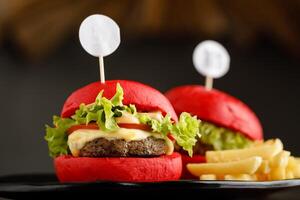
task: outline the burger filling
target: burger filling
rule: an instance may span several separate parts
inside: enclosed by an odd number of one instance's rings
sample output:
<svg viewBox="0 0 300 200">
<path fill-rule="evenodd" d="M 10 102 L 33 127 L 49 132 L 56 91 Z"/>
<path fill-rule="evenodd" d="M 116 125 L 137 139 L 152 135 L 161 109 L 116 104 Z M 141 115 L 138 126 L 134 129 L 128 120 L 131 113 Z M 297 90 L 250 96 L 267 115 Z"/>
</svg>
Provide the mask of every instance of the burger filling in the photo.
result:
<svg viewBox="0 0 300 200">
<path fill-rule="evenodd" d="M 62 155 L 71 154 L 76 157 L 111 157 L 140 156 L 147 157 L 173 153 L 174 146 L 171 139 L 175 140 L 177 144 L 192 156 L 193 148 L 197 141 L 197 137 L 200 137 L 199 130 L 200 121 L 196 118 L 187 113 L 182 113 L 177 123 L 173 122 L 168 114 L 165 117 L 160 111 L 147 113 L 143 112 L 138 112 L 135 105 L 123 105 L 123 90 L 119 84 L 117 84 L 116 93 L 110 100 L 102 96 L 103 92 L 102 90 L 93 103 L 88 105 L 82 104 L 72 117 L 68 118 L 62 118 L 54 115 L 53 121 L 54 127 L 46 126 L 46 139 L 49 148 L 50 156 L 55 157 Z"/>
<path fill-rule="evenodd" d="M 199 131 L 201 135 L 193 149 L 194 154 L 200 155 L 204 155 L 206 151 L 211 150 L 221 150 L 236 149 L 240 149 L 248 147 L 253 143 L 251 140 L 241 134 L 241 133 L 237 132 L 224 128 L 214 125 L 211 123 L 202 121 L 199 126 Z"/>
</svg>

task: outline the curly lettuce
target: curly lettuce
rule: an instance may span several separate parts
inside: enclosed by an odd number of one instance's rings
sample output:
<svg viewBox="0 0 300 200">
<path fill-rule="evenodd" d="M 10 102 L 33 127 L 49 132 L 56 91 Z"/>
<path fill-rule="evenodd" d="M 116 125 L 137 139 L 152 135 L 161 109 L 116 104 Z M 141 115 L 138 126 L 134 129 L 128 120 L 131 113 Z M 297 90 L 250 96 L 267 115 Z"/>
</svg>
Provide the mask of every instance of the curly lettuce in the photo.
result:
<svg viewBox="0 0 300 200">
<path fill-rule="evenodd" d="M 166 115 L 161 121 L 154 119 L 153 119 L 146 115 L 141 115 L 140 114 L 139 119 L 141 123 L 146 124 L 150 126 L 154 132 L 162 133 L 165 137 L 166 136 L 170 133 L 174 138 L 179 146 L 180 146 L 185 150 L 187 151 L 190 156 L 192 156 L 193 152 L 193 147 L 196 143 L 197 142 L 197 138 L 200 137 L 199 127 L 200 121 L 194 115 L 194 117 L 189 114 L 190 113 L 183 112 L 180 116 L 179 120 L 177 123 L 173 123 L 169 115 Z"/>
<path fill-rule="evenodd" d="M 246 148 L 252 144 L 252 141 L 241 134 L 242 133 L 232 131 L 228 129 L 219 127 L 207 122 L 202 122 L 199 127 L 200 132 L 201 136 L 200 141 L 204 144 L 212 146 L 214 150 L 218 150 L 237 149 Z"/>
<path fill-rule="evenodd" d="M 67 141 L 68 137 L 66 133 L 67 130 L 71 127 L 78 124 L 75 120 L 67 118 L 61 118 L 57 116 L 53 116 L 53 124 L 55 127 L 53 128 L 47 125 L 46 126 L 46 133 L 45 140 L 48 142 L 49 154 L 51 157 L 55 157 L 61 155 L 65 155 L 69 153 L 69 151 Z"/>
<path fill-rule="evenodd" d="M 196 143 L 198 138 L 201 138 L 201 135 L 199 131 L 200 121 L 201 120 L 198 120 L 196 116 L 192 116 L 188 113 L 184 112 L 180 115 L 178 123 L 174 124 L 172 128 L 171 132 L 175 139 L 178 145 L 181 146 L 184 150 L 188 152 L 189 156 L 193 156 L 193 147 Z"/>
<path fill-rule="evenodd" d="M 69 153 L 67 142 L 68 137 L 66 133 L 69 128 L 75 125 L 82 124 L 88 124 L 91 122 L 96 122 L 100 129 L 108 132 L 117 130 L 119 127 L 116 122 L 115 118 L 122 116 L 122 111 L 126 110 L 126 111 L 135 115 L 136 109 L 133 105 L 125 106 L 122 104 L 123 96 L 123 90 L 119 84 L 117 84 L 116 92 L 114 96 L 109 100 L 103 96 L 103 91 L 100 92 L 96 98 L 94 103 L 89 105 L 81 104 L 79 108 L 71 118 L 63 118 L 56 116 L 53 117 L 53 123 L 54 127 L 46 126 L 46 134 L 45 139 L 48 143 L 49 153 L 51 157 L 56 157 L 60 155 L 65 155 Z"/>
</svg>

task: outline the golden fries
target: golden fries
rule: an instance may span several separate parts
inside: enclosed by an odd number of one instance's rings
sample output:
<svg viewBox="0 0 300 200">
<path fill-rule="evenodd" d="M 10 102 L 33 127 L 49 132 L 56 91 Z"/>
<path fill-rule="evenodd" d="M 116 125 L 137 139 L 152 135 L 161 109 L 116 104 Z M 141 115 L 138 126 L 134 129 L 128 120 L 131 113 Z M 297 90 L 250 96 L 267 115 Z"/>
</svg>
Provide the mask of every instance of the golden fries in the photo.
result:
<svg viewBox="0 0 300 200">
<path fill-rule="evenodd" d="M 263 158 L 255 156 L 257 157 L 253 157 L 238 161 L 227 162 L 219 163 L 209 163 L 193 164 L 189 164 L 188 163 L 187 168 L 191 173 L 192 174 L 196 176 L 200 176 L 204 174 L 214 174 L 218 176 L 219 175 L 234 174 L 254 174 L 262 163 L 262 159 Z"/>
<path fill-rule="evenodd" d="M 270 165 L 268 160 L 263 160 L 261 165 L 258 170 L 257 173 L 264 174 L 265 174 L 269 173 L 271 169 L 270 170 Z"/>
<path fill-rule="evenodd" d="M 214 174 L 204 174 L 200 176 L 200 180 L 217 180 L 217 176 Z"/>
<path fill-rule="evenodd" d="M 280 167 L 272 169 L 269 175 L 270 175 L 269 179 L 272 180 L 281 180 L 286 179 L 286 169 L 282 167 Z"/>
<path fill-rule="evenodd" d="M 207 163 L 198 163 L 187 164 L 187 168 L 194 176 L 199 176 L 200 180 L 224 180 L 247 181 L 261 181 L 282 180 L 287 179 L 300 178 L 300 158 L 293 157 L 289 151 L 283 150 L 283 143 L 278 139 L 261 142 L 256 142 L 250 147 L 245 149 L 235 150 L 211 151 L 206 151 L 206 159 Z"/>
<path fill-rule="evenodd" d="M 292 170 L 295 178 L 300 178 L 300 164 L 299 164 L 295 165 L 295 166 Z"/>
<path fill-rule="evenodd" d="M 242 174 L 239 174 L 235 175 L 226 175 L 224 176 L 224 180 L 228 180 L 243 181 L 256 181 L 257 179 L 256 175 Z"/>
<path fill-rule="evenodd" d="M 288 164 L 290 153 L 291 152 L 286 151 L 282 151 L 279 153 L 271 159 L 270 160 L 270 166 L 274 168 L 286 168 Z"/>
<path fill-rule="evenodd" d="M 236 150 L 232 150 L 214 151 L 207 151 L 206 154 L 206 158 L 207 162 L 211 163 L 212 162 L 227 162 L 244 159 L 256 156 L 259 156 L 266 160 L 268 160 L 283 150 L 283 146 L 282 142 L 278 139 L 274 139 L 276 140 L 266 142 L 266 143 L 259 145 L 255 145 L 249 148 Z"/>
<path fill-rule="evenodd" d="M 294 179 L 295 178 L 294 173 L 294 172 L 288 169 L 286 171 L 286 179 Z"/>
</svg>

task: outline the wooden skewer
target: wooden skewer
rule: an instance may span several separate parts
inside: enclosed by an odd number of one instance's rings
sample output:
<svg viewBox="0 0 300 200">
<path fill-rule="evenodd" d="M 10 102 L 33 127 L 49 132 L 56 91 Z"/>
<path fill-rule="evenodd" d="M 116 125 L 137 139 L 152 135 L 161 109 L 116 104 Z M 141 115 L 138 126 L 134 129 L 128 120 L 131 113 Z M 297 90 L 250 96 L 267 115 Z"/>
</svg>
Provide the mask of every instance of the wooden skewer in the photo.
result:
<svg viewBox="0 0 300 200">
<path fill-rule="evenodd" d="M 208 76 L 207 76 L 205 80 L 205 86 L 206 90 L 211 90 L 213 87 L 213 78 Z"/>
<path fill-rule="evenodd" d="M 103 58 L 101 55 L 99 58 L 99 65 L 100 79 L 101 84 L 104 84 L 105 82 L 105 78 L 104 63 Z"/>
</svg>

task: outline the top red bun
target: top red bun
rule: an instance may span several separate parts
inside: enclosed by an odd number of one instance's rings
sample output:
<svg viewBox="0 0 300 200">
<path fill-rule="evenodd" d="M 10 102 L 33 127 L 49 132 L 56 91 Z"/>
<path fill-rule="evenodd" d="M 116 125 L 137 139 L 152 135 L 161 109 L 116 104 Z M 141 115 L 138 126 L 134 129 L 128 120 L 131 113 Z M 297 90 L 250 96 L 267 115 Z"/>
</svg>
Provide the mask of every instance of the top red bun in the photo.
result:
<svg viewBox="0 0 300 200">
<path fill-rule="evenodd" d="M 124 105 L 134 104 L 136 106 L 137 110 L 142 112 L 161 111 L 164 115 L 168 113 L 173 120 L 177 121 L 177 116 L 172 106 L 166 97 L 157 90 L 151 87 L 138 82 L 131 81 L 125 80 L 111 80 L 104 83 L 106 84 L 102 84 L 99 82 L 95 82 L 85 86 L 75 91 L 69 96 L 64 104 L 62 111 L 61 116 L 65 118 L 72 116 L 79 107 L 81 103 L 88 104 L 93 103 L 101 90 L 104 90 L 103 96 L 110 99 L 115 94 L 116 90 L 116 84 L 119 83 L 123 89 L 124 93 L 124 97 L 123 102 Z"/>
<path fill-rule="evenodd" d="M 213 89 L 209 91 L 202 86 L 196 85 L 188 85 L 174 88 L 170 90 L 166 93 L 167 98 L 169 99 L 178 115 L 179 114 L 185 111 L 198 116 L 202 120 L 213 123 L 219 126 L 227 128 L 241 133 L 250 139 L 255 140 L 259 140 L 263 139 L 263 132 L 262 127 L 257 117 L 254 113 L 249 107 L 239 100 L 223 92 Z"/>
</svg>

